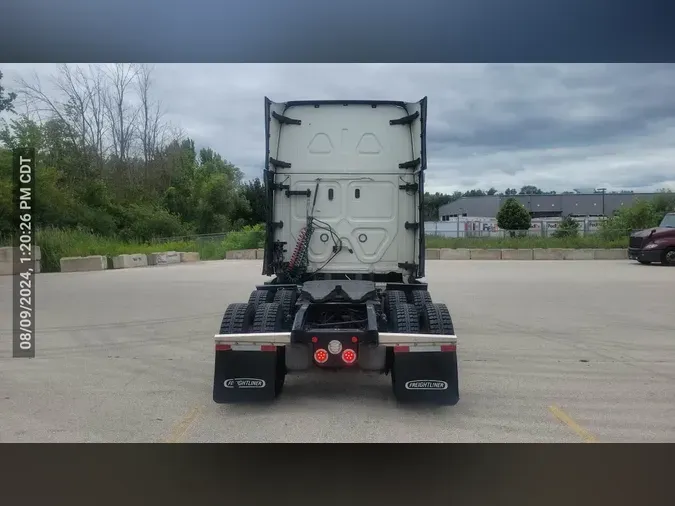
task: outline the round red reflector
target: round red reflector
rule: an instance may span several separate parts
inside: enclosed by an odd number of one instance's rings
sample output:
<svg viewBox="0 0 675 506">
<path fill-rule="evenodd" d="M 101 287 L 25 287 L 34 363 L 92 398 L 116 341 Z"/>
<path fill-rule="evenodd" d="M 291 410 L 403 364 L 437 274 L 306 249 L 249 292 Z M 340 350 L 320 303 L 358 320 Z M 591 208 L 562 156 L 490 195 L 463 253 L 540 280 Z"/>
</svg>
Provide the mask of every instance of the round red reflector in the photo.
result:
<svg viewBox="0 0 675 506">
<path fill-rule="evenodd" d="M 313 343 L 317 343 L 318 341 L 318 337 L 314 336 L 311 339 L 311 340 Z"/>
<path fill-rule="evenodd" d="M 342 358 L 345 363 L 349 364 L 353 363 L 356 359 L 356 355 L 355 351 L 350 349 L 345 349 L 342 354 Z"/>
<path fill-rule="evenodd" d="M 357 343 L 358 341 L 358 337 L 354 336 L 351 339 L 351 340 L 353 343 Z"/>
<path fill-rule="evenodd" d="M 320 363 L 324 363 L 328 360 L 329 356 L 327 350 L 323 349 L 317 349 L 314 354 L 314 358 L 316 362 Z"/>
</svg>

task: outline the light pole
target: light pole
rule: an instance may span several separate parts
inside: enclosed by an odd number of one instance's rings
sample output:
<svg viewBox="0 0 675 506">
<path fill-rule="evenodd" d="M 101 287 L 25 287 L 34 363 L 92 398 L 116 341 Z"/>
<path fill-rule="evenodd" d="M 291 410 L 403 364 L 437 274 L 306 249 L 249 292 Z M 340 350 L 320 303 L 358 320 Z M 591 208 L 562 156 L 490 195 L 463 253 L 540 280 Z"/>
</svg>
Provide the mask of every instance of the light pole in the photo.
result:
<svg viewBox="0 0 675 506">
<path fill-rule="evenodd" d="M 460 216 L 463 214 L 464 210 L 463 208 L 459 208 L 458 211 L 459 211 L 457 215 L 457 238 L 461 237 L 460 236 Z"/>
<path fill-rule="evenodd" d="M 604 220 L 605 216 L 605 193 L 607 189 L 605 188 L 599 188 L 595 191 L 598 191 L 602 193 L 602 217 Z"/>
</svg>

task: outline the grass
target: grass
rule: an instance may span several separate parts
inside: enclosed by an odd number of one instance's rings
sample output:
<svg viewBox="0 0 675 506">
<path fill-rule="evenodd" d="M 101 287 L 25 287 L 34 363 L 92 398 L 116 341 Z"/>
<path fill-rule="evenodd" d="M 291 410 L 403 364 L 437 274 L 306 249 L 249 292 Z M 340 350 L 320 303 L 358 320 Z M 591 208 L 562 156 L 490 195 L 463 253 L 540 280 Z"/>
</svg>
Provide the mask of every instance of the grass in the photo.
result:
<svg viewBox="0 0 675 506">
<path fill-rule="evenodd" d="M 42 272 L 58 272 L 60 268 L 59 258 L 66 257 L 97 255 L 112 256 L 123 254 L 143 253 L 147 254 L 159 251 L 197 251 L 203 260 L 214 260 L 223 259 L 227 251 L 263 247 L 264 231 L 262 224 L 254 227 L 246 227 L 240 231 L 228 233 L 223 240 L 204 240 L 190 239 L 165 242 L 127 242 L 111 237 L 105 237 L 77 230 L 44 229 L 37 233 L 36 242 L 42 253 Z M 534 237 L 510 238 L 448 238 L 437 236 L 426 236 L 426 248 L 484 248 L 507 249 L 554 248 L 627 248 L 627 238 L 615 240 L 606 240 L 598 235 L 572 238 Z M 7 237 L 0 239 L 0 244 L 11 244 Z"/>
<path fill-rule="evenodd" d="M 609 241 L 598 235 L 590 235 L 567 238 L 541 237 L 499 238 L 449 238 L 437 236 L 426 236 L 426 248 L 461 248 L 478 249 L 482 248 L 489 249 L 521 249 L 544 248 L 571 248 L 575 249 L 592 248 L 626 248 L 628 244 L 628 237 Z"/>
<path fill-rule="evenodd" d="M 147 254 L 160 251 L 170 251 L 199 252 L 201 260 L 212 260 L 223 259 L 227 251 L 239 249 L 250 249 L 262 247 L 263 236 L 260 229 L 252 227 L 242 231 L 229 233 L 223 240 L 216 241 L 182 240 L 158 243 L 144 242 L 127 242 L 111 237 L 105 237 L 81 231 L 73 230 L 45 229 L 37 233 L 36 243 L 41 249 L 42 258 L 41 267 L 43 272 L 60 272 L 60 258 L 96 255 L 112 256 L 138 253 Z"/>
</svg>

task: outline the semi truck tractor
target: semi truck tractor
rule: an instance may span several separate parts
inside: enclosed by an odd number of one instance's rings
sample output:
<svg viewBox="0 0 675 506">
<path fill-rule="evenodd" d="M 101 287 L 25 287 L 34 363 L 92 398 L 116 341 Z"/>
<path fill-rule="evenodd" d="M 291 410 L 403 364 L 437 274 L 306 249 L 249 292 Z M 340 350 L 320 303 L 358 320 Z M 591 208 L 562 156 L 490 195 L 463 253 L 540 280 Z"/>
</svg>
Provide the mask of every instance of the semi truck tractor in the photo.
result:
<svg viewBox="0 0 675 506">
<path fill-rule="evenodd" d="M 282 392 L 286 376 L 313 369 L 341 373 L 351 369 L 388 374 L 396 401 L 454 405 L 459 401 L 456 337 L 449 307 L 432 299 L 425 276 L 425 248 L 423 213 L 424 177 L 427 166 L 426 139 L 427 97 L 418 102 L 361 100 L 312 100 L 277 103 L 265 98 L 265 178 L 267 217 L 262 274 L 271 278 L 254 289 L 247 300 L 227 306 L 215 342 L 215 366 L 213 398 L 216 403 L 272 401 Z"/>
<path fill-rule="evenodd" d="M 667 213 L 657 227 L 636 231 L 631 234 L 629 241 L 628 255 L 629 259 L 634 259 L 642 264 L 661 263 L 662 265 L 675 266 L 675 213 Z"/>
</svg>

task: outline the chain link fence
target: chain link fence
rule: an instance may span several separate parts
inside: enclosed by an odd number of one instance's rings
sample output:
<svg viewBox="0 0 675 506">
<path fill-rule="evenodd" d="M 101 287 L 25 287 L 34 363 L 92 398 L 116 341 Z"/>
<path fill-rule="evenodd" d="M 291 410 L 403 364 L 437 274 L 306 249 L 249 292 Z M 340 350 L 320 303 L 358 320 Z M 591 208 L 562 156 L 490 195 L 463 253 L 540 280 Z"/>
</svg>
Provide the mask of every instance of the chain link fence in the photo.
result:
<svg viewBox="0 0 675 506">
<path fill-rule="evenodd" d="M 205 234 L 181 236 L 167 237 L 153 238 L 150 242 L 153 244 L 161 244 L 181 242 L 185 242 L 201 244 L 216 243 L 222 242 L 230 233 L 213 233 L 211 234 Z"/>
<path fill-rule="evenodd" d="M 497 239 L 508 238 L 512 236 L 510 231 L 501 229 L 494 223 L 488 220 L 473 220 L 469 219 L 465 221 L 460 219 L 459 228 L 456 222 L 425 222 L 425 235 L 449 238 L 474 238 Z M 205 234 L 155 238 L 149 241 L 153 244 L 161 244 L 181 242 L 186 242 L 207 245 L 211 243 L 222 243 L 230 233 Z M 561 221 L 543 220 L 533 220 L 531 228 L 526 231 L 515 231 L 513 235 L 517 237 L 529 237 L 542 238 L 553 237 Z M 578 231 L 578 236 L 591 236 L 599 233 L 599 222 L 581 222 Z M 624 236 L 628 237 L 634 230 L 625 230 Z"/>
<path fill-rule="evenodd" d="M 491 238 L 498 239 L 511 237 L 511 232 L 498 227 L 496 219 L 486 218 L 452 218 L 448 221 L 425 222 L 425 234 L 448 238 Z M 516 231 L 514 235 L 541 238 L 553 237 L 556 231 L 560 226 L 562 219 L 536 219 L 531 222 L 530 230 L 524 231 Z M 575 219 L 579 225 L 578 230 L 578 236 L 591 236 L 599 233 L 603 219 Z M 632 230 L 626 230 L 624 235 L 629 236 Z"/>
</svg>

